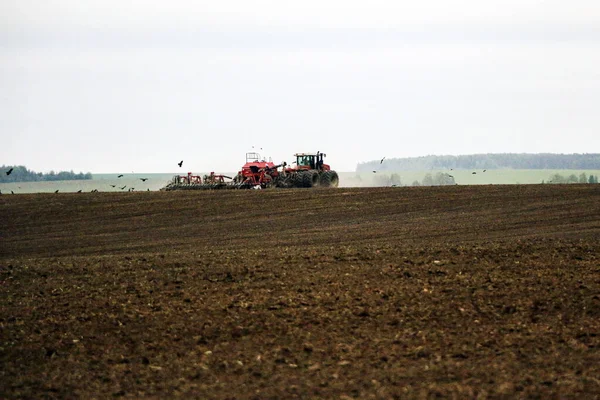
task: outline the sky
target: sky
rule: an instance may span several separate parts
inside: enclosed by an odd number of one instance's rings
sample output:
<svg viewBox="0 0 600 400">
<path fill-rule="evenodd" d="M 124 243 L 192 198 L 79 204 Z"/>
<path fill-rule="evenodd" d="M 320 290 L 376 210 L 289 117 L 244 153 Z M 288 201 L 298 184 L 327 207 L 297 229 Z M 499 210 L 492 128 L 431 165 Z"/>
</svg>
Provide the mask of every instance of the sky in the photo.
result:
<svg viewBox="0 0 600 400">
<path fill-rule="evenodd" d="M 177 163 L 183 159 L 185 172 L 236 171 L 245 163 L 245 152 L 258 151 L 275 162 L 292 161 L 295 152 L 324 152 L 333 170 L 354 171 L 358 163 L 383 158 L 490 153 L 600 153 L 600 5 L 594 0 L 404 0 L 305 0 L 299 1 L 273 0 L 165 1 L 143 0 L 3 0 L 0 4 L 0 165 L 24 165 L 36 171 L 69 170 L 88 172 L 169 172 L 179 170 Z"/>
</svg>

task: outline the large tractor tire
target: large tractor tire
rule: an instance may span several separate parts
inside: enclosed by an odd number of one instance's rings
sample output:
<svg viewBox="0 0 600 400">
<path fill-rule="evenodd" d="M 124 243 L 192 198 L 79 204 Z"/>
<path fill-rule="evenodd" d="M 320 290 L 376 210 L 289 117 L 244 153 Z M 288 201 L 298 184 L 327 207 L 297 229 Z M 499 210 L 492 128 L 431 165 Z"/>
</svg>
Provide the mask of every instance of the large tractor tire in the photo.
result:
<svg viewBox="0 0 600 400">
<path fill-rule="evenodd" d="M 298 187 L 296 188 L 304 187 L 304 171 L 299 171 L 295 173 L 291 180 L 292 186 L 293 187 Z"/>
<path fill-rule="evenodd" d="M 331 175 L 331 182 L 330 187 L 336 187 L 336 189 L 339 185 L 339 176 L 337 172 L 335 171 L 328 171 Z"/>
<path fill-rule="evenodd" d="M 320 186 L 323 187 L 330 187 L 331 185 L 332 175 L 330 171 L 324 171 L 320 176 Z"/>
<path fill-rule="evenodd" d="M 317 172 L 318 171 L 310 170 L 309 171 L 305 171 L 303 174 L 303 186 L 307 188 L 311 188 L 314 187 L 319 186 L 319 176 Z"/>
</svg>

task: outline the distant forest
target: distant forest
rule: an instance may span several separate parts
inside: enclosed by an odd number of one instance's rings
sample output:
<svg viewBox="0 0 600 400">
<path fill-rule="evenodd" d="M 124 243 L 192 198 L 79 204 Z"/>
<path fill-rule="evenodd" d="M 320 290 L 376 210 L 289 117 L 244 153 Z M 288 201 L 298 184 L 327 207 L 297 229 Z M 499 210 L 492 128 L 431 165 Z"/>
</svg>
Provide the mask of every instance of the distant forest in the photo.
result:
<svg viewBox="0 0 600 400">
<path fill-rule="evenodd" d="M 600 153 L 580 154 L 526 154 L 504 153 L 502 154 L 483 154 L 452 156 L 448 155 L 439 156 L 433 155 L 409 158 L 386 158 L 382 161 L 376 160 L 358 164 L 355 172 L 368 172 L 374 170 L 403 171 L 434 170 L 465 169 L 584 169 L 600 170 Z"/>
<path fill-rule="evenodd" d="M 74 180 L 87 180 L 92 179 L 92 173 L 75 173 L 72 171 L 62 171 L 57 173 L 53 171 L 46 173 L 36 172 L 29 170 L 24 166 L 8 166 L 2 165 L 0 176 L 0 183 L 17 182 L 51 181 Z"/>
</svg>

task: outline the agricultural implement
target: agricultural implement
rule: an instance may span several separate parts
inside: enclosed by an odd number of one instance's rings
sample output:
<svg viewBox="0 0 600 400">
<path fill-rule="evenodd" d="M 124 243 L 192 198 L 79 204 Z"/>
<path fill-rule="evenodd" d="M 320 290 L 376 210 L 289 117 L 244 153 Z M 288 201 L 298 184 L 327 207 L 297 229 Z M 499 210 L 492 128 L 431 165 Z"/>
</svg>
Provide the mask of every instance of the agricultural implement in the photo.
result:
<svg viewBox="0 0 600 400">
<path fill-rule="evenodd" d="M 202 176 L 190 174 L 184 175 L 177 175 L 161 190 L 204 190 L 227 189 L 264 189 L 273 187 L 283 188 L 339 187 L 339 177 L 336 171 L 331 170 L 330 166 L 323 161 L 325 154 L 319 152 L 315 153 L 299 153 L 295 154 L 296 159 L 290 167 L 286 162 L 277 165 L 260 157 L 258 153 L 246 153 L 246 162 L 236 176 L 232 177 L 212 173 Z"/>
</svg>

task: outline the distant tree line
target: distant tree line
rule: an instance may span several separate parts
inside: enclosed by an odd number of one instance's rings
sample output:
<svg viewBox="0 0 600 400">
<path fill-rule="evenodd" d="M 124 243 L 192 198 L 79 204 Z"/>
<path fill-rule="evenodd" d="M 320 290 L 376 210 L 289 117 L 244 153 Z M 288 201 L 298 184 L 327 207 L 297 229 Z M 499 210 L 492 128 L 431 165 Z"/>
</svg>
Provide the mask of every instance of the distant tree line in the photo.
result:
<svg viewBox="0 0 600 400">
<path fill-rule="evenodd" d="M 600 169 L 600 153 L 578 154 L 554 154 L 548 153 L 532 154 L 502 153 L 500 154 L 480 154 L 455 156 L 447 155 L 440 156 L 432 155 L 408 158 L 386 158 L 383 162 L 376 160 L 358 164 L 355 172 L 364 172 L 375 170 L 401 171 L 406 170 L 439 170 L 462 169 L 581 169 Z"/>
<path fill-rule="evenodd" d="M 373 181 L 375 186 L 401 186 L 402 184 L 400 175 L 396 173 L 392 173 L 391 175 L 383 174 L 377 175 L 375 176 Z"/>
<path fill-rule="evenodd" d="M 584 173 L 582 173 L 578 176 L 574 174 L 570 174 L 569 176 L 564 176 L 557 173 L 552 175 L 548 181 L 542 181 L 542 183 L 554 183 L 558 184 L 573 183 L 584 183 L 595 184 L 599 183 L 598 181 L 598 177 L 590 174 L 589 177 Z"/>
<path fill-rule="evenodd" d="M 47 173 L 36 172 L 29 170 L 24 166 L 7 166 L 3 165 L 1 168 L 0 179 L 0 183 L 17 182 L 51 181 L 74 180 L 87 180 L 92 179 L 92 175 L 90 172 L 86 173 L 76 173 L 72 171 L 62 171 L 58 172 L 51 171 Z M 6 173 L 12 169 L 9 175 Z"/>
<path fill-rule="evenodd" d="M 456 183 L 453 176 L 449 175 L 450 174 L 444 173 L 439 172 L 434 175 L 427 173 L 424 177 L 420 183 L 417 179 L 413 182 L 412 182 L 411 186 L 436 186 L 455 185 Z"/>
<path fill-rule="evenodd" d="M 416 180 L 409 184 L 403 184 L 400 174 L 395 173 L 389 174 L 378 174 L 374 176 L 372 186 L 434 186 L 455 185 L 456 183 L 452 175 L 445 173 L 439 172 L 433 175 L 430 173 L 425 174 L 425 175 L 421 181 Z M 355 178 L 360 182 L 362 180 L 359 175 Z"/>
</svg>

